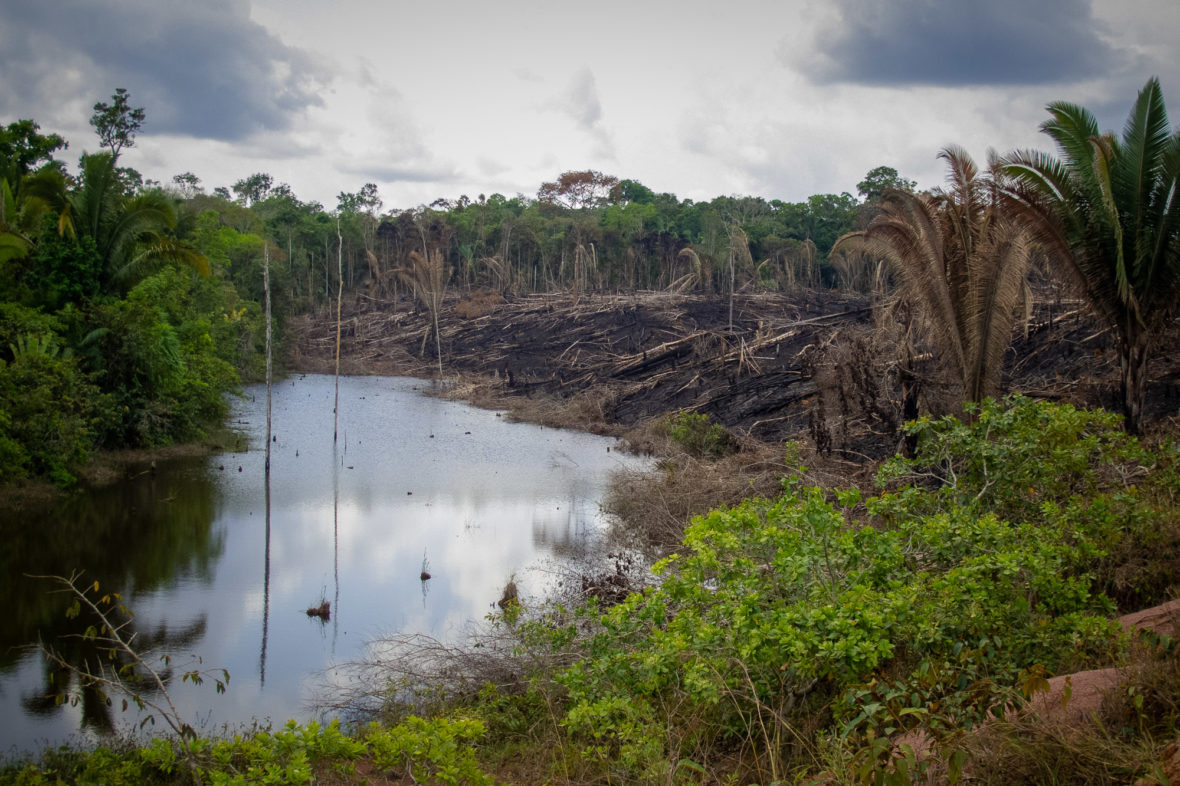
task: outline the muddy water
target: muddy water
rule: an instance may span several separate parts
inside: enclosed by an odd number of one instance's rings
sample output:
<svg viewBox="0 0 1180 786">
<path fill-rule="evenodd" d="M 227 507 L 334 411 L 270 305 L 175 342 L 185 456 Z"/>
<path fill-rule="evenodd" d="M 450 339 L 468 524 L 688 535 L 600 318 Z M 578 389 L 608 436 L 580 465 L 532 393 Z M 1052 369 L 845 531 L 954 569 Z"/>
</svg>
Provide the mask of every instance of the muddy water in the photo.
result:
<svg viewBox="0 0 1180 786">
<path fill-rule="evenodd" d="M 137 724 L 144 716 L 87 692 L 61 704 L 53 697 L 71 684 L 68 673 L 51 669 L 41 654 L 24 648 L 42 638 L 75 664 L 93 655 L 86 646 L 65 636 L 86 626 L 65 616 L 66 602 L 45 582 L 25 575 L 81 573 L 127 601 L 141 647 L 171 654 L 173 665 L 225 668 L 231 675 L 227 693 L 218 695 L 211 684 L 192 686 L 174 674 L 169 692 L 184 719 L 200 731 L 315 717 L 313 689 L 336 664 L 363 656 L 366 642 L 386 634 L 420 632 L 451 640 L 490 611 L 511 575 L 526 595 L 540 596 L 562 568 L 597 548 L 606 523 L 598 504 L 611 470 L 638 462 L 614 450 L 612 440 L 507 421 L 491 412 L 421 395 L 428 383 L 401 378 L 341 378 L 339 435 L 333 443 L 333 377 L 308 375 L 275 386 L 269 517 L 264 473 L 265 389 L 252 386 L 232 414 L 243 433 L 237 451 L 159 466 L 116 486 L 74 497 L 47 513 L 0 522 L 0 578 L 6 609 L 0 617 L 0 751 L 24 750 Z M 326 621 L 304 613 L 325 600 L 332 613 Z"/>
</svg>

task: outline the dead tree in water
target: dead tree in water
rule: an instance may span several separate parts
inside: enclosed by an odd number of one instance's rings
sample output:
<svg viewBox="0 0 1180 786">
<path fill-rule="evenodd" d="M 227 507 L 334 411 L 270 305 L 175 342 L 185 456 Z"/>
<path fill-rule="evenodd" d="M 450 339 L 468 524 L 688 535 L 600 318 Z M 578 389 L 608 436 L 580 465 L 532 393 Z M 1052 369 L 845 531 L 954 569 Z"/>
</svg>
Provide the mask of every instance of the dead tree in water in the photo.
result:
<svg viewBox="0 0 1180 786">
<path fill-rule="evenodd" d="M 269 243 L 264 240 L 263 286 L 265 306 L 266 398 L 266 445 L 265 474 L 269 477 L 271 461 L 272 425 L 272 325 L 271 302 L 269 267 Z"/>
<path fill-rule="evenodd" d="M 335 357 L 335 393 L 334 416 L 334 444 L 337 440 L 338 432 L 339 388 L 340 362 L 341 334 L 341 315 L 343 286 L 342 265 L 342 235 L 340 229 L 339 217 L 337 217 L 338 251 L 338 283 Z"/>
</svg>

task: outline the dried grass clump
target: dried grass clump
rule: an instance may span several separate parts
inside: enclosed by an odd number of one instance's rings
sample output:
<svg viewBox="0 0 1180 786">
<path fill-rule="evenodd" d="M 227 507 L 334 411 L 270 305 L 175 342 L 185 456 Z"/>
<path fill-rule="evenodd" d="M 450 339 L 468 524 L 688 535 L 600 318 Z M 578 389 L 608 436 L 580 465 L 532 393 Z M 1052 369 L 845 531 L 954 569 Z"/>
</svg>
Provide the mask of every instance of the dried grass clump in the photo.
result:
<svg viewBox="0 0 1180 786">
<path fill-rule="evenodd" d="M 511 420 L 533 423 L 549 427 L 579 430 L 602 435 L 617 435 L 620 431 L 619 427 L 609 422 L 607 414 L 613 401 L 613 396 L 610 392 L 586 390 L 567 397 L 539 396 L 525 399 L 511 398 L 508 415 Z"/>
<path fill-rule="evenodd" d="M 783 449 L 743 439 L 737 452 L 716 460 L 698 459 L 682 450 L 676 450 L 672 442 L 665 437 L 649 434 L 643 443 L 663 457 L 653 471 L 623 470 L 613 475 L 603 508 L 619 519 L 615 535 L 639 547 L 653 547 L 658 551 L 673 547 L 680 542 L 691 518 L 719 507 L 734 505 L 747 498 L 774 496 L 782 492 L 782 478 L 798 471 L 798 464 L 790 465 Z"/>
<path fill-rule="evenodd" d="M 441 713 L 474 700 L 489 684 L 503 695 L 519 695 L 530 689 L 548 693 L 550 687 L 538 675 L 555 675 L 584 657 L 576 642 L 554 650 L 537 641 L 524 642 L 522 631 L 531 630 L 527 623 L 535 617 L 543 617 L 547 625 L 559 626 L 575 622 L 572 613 L 549 607 L 539 610 L 526 608 L 513 600 L 503 614 L 490 623 L 473 627 L 460 643 L 450 643 L 422 634 L 396 634 L 371 641 L 365 658 L 337 665 L 323 673 L 313 702 L 316 709 L 350 720 L 380 719 L 393 724 L 410 714 L 427 715 Z"/>
<path fill-rule="evenodd" d="M 964 768 L 965 780 L 973 784 L 1008 786 L 1015 784 L 1075 784 L 1079 786 L 1103 786 L 1114 783 L 1130 783 L 1138 776 L 1149 772 L 1160 747 L 1149 740 L 1127 740 L 1099 725 L 1091 725 L 1079 728 L 1076 724 L 1032 716 L 1023 716 L 1015 719 L 989 723 L 963 736 L 959 741 L 959 747 L 968 753 L 968 761 Z"/>
<path fill-rule="evenodd" d="M 479 408 L 501 410 L 509 420 L 551 427 L 578 430 L 600 435 L 621 436 L 625 428 L 611 422 L 608 416 L 614 401 L 614 396 L 610 391 L 588 390 L 564 397 L 545 394 L 523 397 L 506 386 L 504 379 L 479 375 L 460 374 L 452 378 L 443 394 L 449 399 L 463 401 Z"/>
<path fill-rule="evenodd" d="M 1133 783 L 1141 776 L 1149 783 L 1168 783 L 1152 776 L 1159 771 L 1166 747 L 1180 735 L 1180 661 L 1174 644 L 1145 632 L 1131 650 L 1131 662 L 1120 670 L 1118 682 L 1103 691 L 1098 707 L 1085 718 L 1056 705 L 1040 713 L 1017 713 L 966 732 L 954 744 L 969 754 L 965 772 L 969 783 L 990 784 L 1058 783 L 1083 784 Z"/>
<path fill-rule="evenodd" d="M 484 289 L 473 292 L 456 303 L 454 307 L 454 314 L 463 319 L 473 319 L 490 312 L 506 301 L 498 292 Z"/>
</svg>

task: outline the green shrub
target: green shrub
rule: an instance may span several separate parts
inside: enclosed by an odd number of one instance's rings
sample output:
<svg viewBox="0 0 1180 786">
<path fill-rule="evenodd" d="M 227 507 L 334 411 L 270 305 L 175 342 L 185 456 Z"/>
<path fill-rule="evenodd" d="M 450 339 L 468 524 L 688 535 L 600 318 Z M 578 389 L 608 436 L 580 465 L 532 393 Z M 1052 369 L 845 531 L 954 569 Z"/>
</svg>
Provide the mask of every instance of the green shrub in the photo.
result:
<svg viewBox="0 0 1180 786">
<path fill-rule="evenodd" d="M 880 476 L 894 490 L 861 503 L 858 492 L 803 488 L 790 481 L 779 499 L 756 499 L 694 519 L 677 554 L 654 566 L 661 583 L 606 612 L 584 658 L 558 678 L 570 698 L 564 726 L 586 757 L 621 778 L 656 779 L 696 753 L 736 744 L 780 776 L 794 728 L 824 722 L 854 751 L 867 751 L 884 737 L 919 724 L 939 734 L 970 725 L 1020 698 L 1030 675 L 1071 670 L 1119 658 L 1123 646 L 1111 601 L 1103 592 L 1109 548 L 1142 536 L 1175 512 L 1174 460 L 1169 447 L 1153 453 L 1122 433 L 1115 417 L 1015 399 L 982 405 L 968 422 L 950 418 L 911 426 L 922 437 L 916 460 L 893 460 Z M 1163 483 L 1172 494 L 1142 494 L 1142 489 Z M 795 739 L 796 753 L 815 745 Z"/>
<path fill-rule="evenodd" d="M 396 772 L 416 782 L 436 782 L 452 786 L 467 784 L 474 786 L 492 786 L 494 779 L 482 771 L 470 745 L 486 733 L 481 721 L 462 718 L 453 719 L 441 718 L 425 719 L 413 716 L 393 727 L 370 726 L 366 741 L 377 767 Z"/>
<path fill-rule="evenodd" d="M 681 412 L 666 418 L 661 422 L 659 429 L 691 455 L 698 458 L 716 459 L 733 452 L 736 448 L 731 437 L 723 426 L 711 422 L 707 414 L 691 412 Z"/>
<path fill-rule="evenodd" d="M 97 435 L 103 428 L 106 400 L 80 369 L 76 360 L 59 352 L 51 339 L 38 337 L 36 341 L 26 341 L 14 346 L 15 358 L 10 364 L 0 360 L 0 468 L 6 478 L 46 476 L 63 486 L 75 482 L 71 470 L 83 463 L 96 444 Z"/>
</svg>

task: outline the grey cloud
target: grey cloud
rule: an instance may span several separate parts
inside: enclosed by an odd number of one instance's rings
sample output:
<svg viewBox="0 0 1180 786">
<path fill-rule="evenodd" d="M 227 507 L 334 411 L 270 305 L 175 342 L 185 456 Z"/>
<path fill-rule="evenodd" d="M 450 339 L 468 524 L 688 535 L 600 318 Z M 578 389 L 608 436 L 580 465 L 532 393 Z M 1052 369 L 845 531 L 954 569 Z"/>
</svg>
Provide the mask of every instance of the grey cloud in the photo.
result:
<svg viewBox="0 0 1180 786">
<path fill-rule="evenodd" d="M 205 0 L 193 3 L 160 3 L 147 0 L 89 0 L 74 2 L 28 2 L 24 0 L 0 0 L 0 67 L 6 74 L 7 87 L 0 90 L 0 114 L 28 116 L 48 104 L 59 104 L 64 100 L 84 100 L 86 106 L 109 97 L 116 86 L 129 89 L 133 105 L 147 109 L 146 131 L 237 141 L 261 130 L 284 130 L 293 126 L 304 109 L 322 104 L 316 90 L 328 80 L 327 70 L 306 54 L 287 45 L 250 19 L 246 0 Z"/>
<path fill-rule="evenodd" d="M 587 129 L 592 129 L 601 122 L 603 114 L 594 77 L 589 68 L 583 68 L 574 77 L 563 101 L 563 108 L 578 124 Z"/>
<path fill-rule="evenodd" d="M 512 69 L 512 73 L 521 81 L 532 83 L 539 83 L 543 81 L 543 77 L 533 69 L 522 67 Z"/>
<path fill-rule="evenodd" d="M 547 107 L 563 113 L 572 119 L 578 127 L 587 133 L 594 144 L 592 154 L 597 157 L 609 159 L 614 158 L 614 147 L 612 139 L 603 122 L 604 115 L 593 73 L 587 66 L 575 73 L 566 91 L 548 103 Z"/>
<path fill-rule="evenodd" d="M 427 183 L 432 182 L 449 182 L 456 179 L 457 174 L 453 168 L 427 165 L 417 166 L 402 166 L 371 164 L 358 164 L 340 168 L 344 172 L 357 175 L 370 181 Z"/>
<path fill-rule="evenodd" d="M 864 0 L 831 0 L 840 20 L 817 32 L 812 52 L 780 52 L 781 59 L 816 81 L 890 85 L 1030 85 L 1082 80 L 1117 66 L 1122 56 L 1103 41 L 1088 0 L 915 0 L 892 3 L 868 2 Z"/>
<path fill-rule="evenodd" d="M 583 130 L 594 132 L 599 126 L 603 117 L 603 112 L 594 75 L 588 67 L 584 67 L 575 73 L 566 89 L 543 104 L 543 108 L 561 113 L 569 117 Z"/>
</svg>

